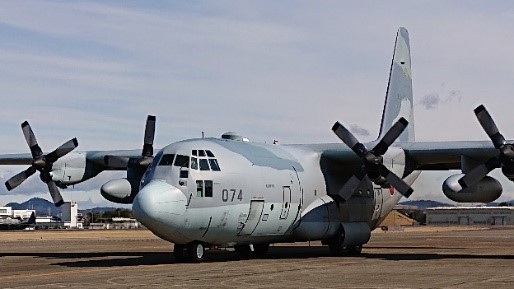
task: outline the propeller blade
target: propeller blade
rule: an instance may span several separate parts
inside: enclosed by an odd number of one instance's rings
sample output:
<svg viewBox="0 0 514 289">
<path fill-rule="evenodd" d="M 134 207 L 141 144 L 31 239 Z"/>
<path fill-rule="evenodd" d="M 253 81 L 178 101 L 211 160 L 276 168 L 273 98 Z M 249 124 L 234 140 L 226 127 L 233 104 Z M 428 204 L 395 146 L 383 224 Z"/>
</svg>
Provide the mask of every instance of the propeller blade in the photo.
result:
<svg viewBox="0 0 514 289">
<path fill-rule="evenodd" d="M 367 152 L 367 150 L 365 146 L 356 139 L 352 133 L 341 124 L 337 122 L 333 125 L 332 129 L 335 134 L 350 148 L 360 157 L 364 157 Z"/>
<path fill-rule="evenodd" d="M 384 155 L 392 143 L 401 135 L 406 128 L 408 124 L 408 121 L 404 118 L 402 117 L 389 129 L 377 145 L 372 150 L 375 155 Z"/>
<path fill-rule="evenodd" d="M 8 180 L 5 182 L 6 188 L 10 191 L 18 186 L 25 181 L 25 180 L 36 172 L 36 169 L 32 166 L 29 167 L 29 168 L 24 171 L 23 171 L 12 177 Z"/>
<path fill-rule="evenodd" d="M 399 177 L 388 169 L 382 164 L 378 165 L 378 170 L 381 176 L 383 176 L 388 182 L 390 184 L 401 194 L 405 197 L 407 198 L 413 193 L 413 189 Z"/>
<path fill-rule="evenodd" d="M 50 194 L 54 203 L 56 207 L 59 207 L 64 204 L 64 202 L 59 190 L 56 185 L 54 181 L 49 181 L 47 184 Z"/>
<path fill-rule="evenodd" d="M 145 129 L 144 142 L 143 150 L 142 155 L 144 157 L 149 157 L 153 155 L 153 144 L 155 132 L 156 117 L 152 115 L 148 115 Z"/>
<path fill-rule="evenodd" d="M 490 159 L 485 163 L 477 166 L 472 169 L 464 176 L 458 181 L 463 189 L 470 187 L 474 185 L 484 178 L 488 173 L 492 171 L 492 170 L 501 166 L 501 164 L 498 158 L 495 157 Z"/>
<path fill-rule="evenodd" d="M 76 138 L 73 138 L 62 145 L 47 155 L 46 156 L 46 161 L 52 163 L 56 161 L 61 157 L 67 154 L 73 150 L 78 146 L 78 142 Z"/>
<path fill-rule="evenodd" d="M 338 192 L 339 196 L 346 201 L 350 198 L 357 189 L 362 181 L 366 174 L 366 169 L 363 167 L 361 167 L 360 170 L 349 179 L 348 180 Z"/>
<path fill-rule="evenodd" d="M 35 159 L 43 155 L 43 153 L 37 142 L 36 138 L 31 128 L 29 123 L 26 121 L 21 124 L 21 125 L 24 136 L 27 143 L 31 151 L 32 157 Z"/>
<path fill-rule="evenodd" d="M 491 116 L 483 105 L 480 105 L 474 110 L 477 118 L 482 127 L 486 132 L 492 141 L 496 149 L 500 149 L 505 143 L 505 139 L 503 135 L 499 131 L 494 121 Z"/>
</svg>

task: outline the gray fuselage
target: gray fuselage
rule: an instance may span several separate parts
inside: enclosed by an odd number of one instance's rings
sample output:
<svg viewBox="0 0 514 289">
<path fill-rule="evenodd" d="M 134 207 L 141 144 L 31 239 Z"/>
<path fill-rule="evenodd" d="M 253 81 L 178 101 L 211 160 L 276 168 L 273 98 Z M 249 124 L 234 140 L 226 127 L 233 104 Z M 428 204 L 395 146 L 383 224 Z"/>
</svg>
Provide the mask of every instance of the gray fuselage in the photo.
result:
<svg viewBox="0 0 514 289">
<path fill-rule="evenodd" d="M 306 146 L 298 145 L 282 146 L 221 139 L 208 138 L 188 140 L 169 145 L 159 152 L 143 178 L 141 190 L 134 200 L 133 209 L 135 216 L 156 235 L 173 243 L 184 244 L 194 241 L 217 245 L 228 245 L 254 243 L 267 243 L 326 239 L 335 235 L 341 222 L 367 223 L 371 229 L 376 228 L 402 196 L 390 188 L 382 188 L 366 180 L 348 202 L 342 202 L 327 188 L 330 182 L 320 166 L 321 154 Z M 400 149 L 392 149 L 391 155 L 404 159 Z M 393 169 L 402 173 L 404 168 L 401 160 Z M 385 163 L 394 163 L 385 156 Z M 411 177 L 408 182 L 412 183 L 416 177 Z"/>
</svg>

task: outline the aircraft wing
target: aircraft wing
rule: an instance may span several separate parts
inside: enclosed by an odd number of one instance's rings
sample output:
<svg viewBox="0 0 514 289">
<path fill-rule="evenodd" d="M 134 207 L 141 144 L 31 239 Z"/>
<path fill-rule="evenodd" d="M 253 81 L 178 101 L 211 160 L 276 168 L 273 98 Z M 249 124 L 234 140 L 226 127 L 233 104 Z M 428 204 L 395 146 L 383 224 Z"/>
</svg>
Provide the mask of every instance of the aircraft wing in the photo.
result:
<svg viewBox="0 0 514 289">
<path fill-rule="evenodd" d="M 404 150 L 407 158 L 407 165 L 412 170 L 457 170 L 461 168 L 462 157 L 466 157 L 478 164 L 483 163 L 492 158 L 498 156 L 498 152 L 490 141 L 444 141 L 442 142 L 415 142 L 395 143 L 391 147 L 399 147 Z M 312 149 L 318 152 L 322 155 L 322 161 L 326 160 L 332 163 L 339 163 L 345 166 L 345 171 L 351 171 L 362 162 L 353 151 L 343 144 L 336 144 L 319 144 L 307 145 Z M 377 142 L 366 143 L 366 147 L 373 147 Z"/>
<path fill-rule="evenodd" d="M 141 149 L 138 150 L 123 150 L 101 151 L 89 151 L 72 153 L 68 156 L 61 158 L 65 163 L 70 160 L 76 158 L 77 155 L 81 155 L 85 156 L 85 161 L 92 163 L 96 166 L 100 167 L 103 170 L 124 170 L 127 168 L 128 160 L 131 158 L 141 158 Z M 0 165 L 31 165 L 33 161 L 33 156 L 29 153 L 23 153 L 19 154 L 8 154 L 0 155 Z M 105 160 L 107 159 L 116 160 L 111 162 Z"/>
<path fill-rule="evenodd" d="M 128 163 L 129 159 L 134 159 L 141 158 L 142 151 L 140 150 L 123 150 L 101 151 L 90 151 L 84 152 L 87 161 L 92 163 L 99 167 L 103 170 L 126 170 Z"/>
<path fill-rule="evenodd" d="M 407 158 L 407 165 L 414 170 L 450 170 L 461 169 L 462 156 L 473 160 L 477 163 L 484 163 L 490 159 L 498 156 L 498 151 L 490 141 L 444 141 L 442 142 L 415 142 L 395 143 L 391 147 L 399 147 L 404 150 Z M 361 163 L 360 160 L 354 152 L 345 145 L 336 143 L 334 144 L 319 144 L 307 145 L 312 149 L 322 154 L 322 161 L 325 159 L 331 162 L 343 164 L 347 167 L 347 170 L 351 170 Z M 373 147 L 377 142 L 366 143 L 366 147 Z"/>
<path fill-rule="evenodd" d="M 414 170 L 450 170 L 461 169 L 463 157 L 467 157 L 477 163 L 484 163 L 494 157 L 498 156 L 498 152 L 490 141 L 453 141 L 451 142 L 421 142 L 398 144 L 405 152 L 408 160 L 407 162 Z"/>
<path fill-rule="evenodd" d="M 32 163 L 33 159 L 32 155 L 29 153 L 23 153 L 21 154 L 8 154 L 0 155 L 0 165 L 29 165 Z"/>
</svg>

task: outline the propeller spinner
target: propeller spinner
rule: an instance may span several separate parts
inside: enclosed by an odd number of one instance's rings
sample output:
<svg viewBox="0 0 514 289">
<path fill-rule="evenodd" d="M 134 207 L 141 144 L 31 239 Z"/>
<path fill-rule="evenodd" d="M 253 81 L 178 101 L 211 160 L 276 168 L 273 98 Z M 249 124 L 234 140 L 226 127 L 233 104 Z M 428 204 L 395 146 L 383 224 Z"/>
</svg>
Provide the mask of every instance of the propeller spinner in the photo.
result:
<svg viewBox="0 0 514 289">
<path fill-rule="evenodd" d="M 360 168 L 343 186 L 339 192 L 339 194 L 344 200 L 348 200 L 358 187 L 366 175 L 375 183 L 385 180 L 403 195 L 408 198 L 413 192 L 412 188 L 399 177 L 383 165 L 383 156 L 394 141 L 398 138 L 408 125 L 408 121 L 402 117 L 392 126 L 378 143 L 372 150 L 368 150 L 365 145 L 359 142 L 351 132 L 338 122 L 335 123 L 332 129 L 337 136 L 362 159 L 362 164 Z"/>
<path fill-rule="evenodd" d="M 17 187 L 37 171 L 39 171 L 41 180 L 47 185 L 55 206 L 59 207 L 64 203 L 63 199 L 56 184 L 52 179 L 50 172 L 52 171 L 53 164 L 60 158 L 72 151 L 78 146 L 78 142 L 76 138 L 74 138 L 65 143 L 50 153 L 44 155 L 28 122 L 26 121 L 21 125 L 24 136 L 29 147 L 33 158 L 32 165 L 24 171 L 10 178 L 5 184 L 9 191 Z"/>
<path fill-rule="evenodd" d="M 514 145 L 506 142 L 505 138 L 500 132 L 491 116 L 484 106 L 480 104 L 474 111 L 477 118 L 480 124 L 491 140 L 498 152 L 497 156 L 490 159 L 484 163 L 472 169 L 463 177 L 459 181 L 459 183 L 463 189 L 474 185 L 484 178 L 486 175 L 494 169 L 501 167 L 505 174 L 510 173 L 514 168 Z"/>
</svg>

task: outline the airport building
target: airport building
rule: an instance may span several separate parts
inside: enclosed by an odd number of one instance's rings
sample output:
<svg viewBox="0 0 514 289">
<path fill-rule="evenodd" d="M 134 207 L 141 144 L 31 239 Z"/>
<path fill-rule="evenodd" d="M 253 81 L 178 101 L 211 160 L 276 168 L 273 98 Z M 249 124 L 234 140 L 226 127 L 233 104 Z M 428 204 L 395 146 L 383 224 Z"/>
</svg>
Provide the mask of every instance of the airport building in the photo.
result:
<svg viewBox="0 0 514 289">
<path fill-rule="evenodd" d="M 35 210 L 27 210 L 29 209 L 23 210 L 13 210 L 12 207 L 0 207 L 0 218 L 10 218 L 27 219 L 29 219 L 33 212 L 35 215 Z"/>
<path fill-rule="evenodd" d="M 64 224 L 64 227 L 74 229 L 78 228 L 82 229 L 82 223 L 78 223 L 78 204 L 74 201 L 70 201 L 72 202 L 65 202 L 61 207 L 61 220 Z"/>
<path fill-rule="evenodd" d="M 482 225 L 495 226 L 514 225 L 514 207 L 435 207 L 435 208 L 426 208 L 426 219 L 427 225 Z"/>
</svg>

